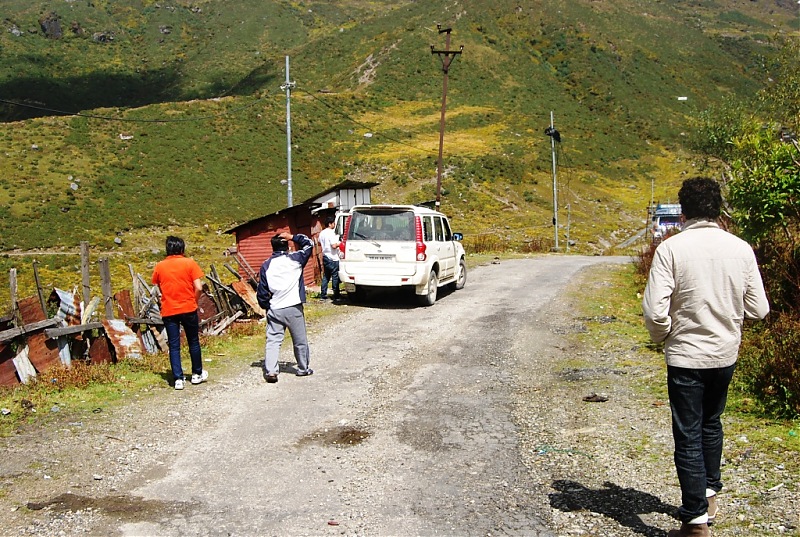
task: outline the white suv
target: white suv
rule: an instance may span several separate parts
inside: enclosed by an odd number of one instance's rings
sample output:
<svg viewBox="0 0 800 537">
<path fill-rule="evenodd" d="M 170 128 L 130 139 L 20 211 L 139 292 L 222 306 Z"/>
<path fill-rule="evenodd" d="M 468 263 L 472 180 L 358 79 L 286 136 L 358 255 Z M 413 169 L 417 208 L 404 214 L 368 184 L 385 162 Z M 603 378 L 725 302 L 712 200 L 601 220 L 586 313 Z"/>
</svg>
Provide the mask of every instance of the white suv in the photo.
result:
<svg viewBox="0 0 800 537">
<path fill-rule="evenodd" d="M 459 241 L 463 238 L 461 234 L 452 232 L 447 218 L 444 214 L 421 206 L 403 205 L 358 205 L 351 208 L 340 247 L 340 280 L 344 283 L 347 293 L 358 296 L 371 287 L 412 287 L 422 305 L 432 305 L 436 301 L 438 286 L 450 285 L 455 289 L 464 288 L 467 274 L 464 248 Z"/>
</svg>

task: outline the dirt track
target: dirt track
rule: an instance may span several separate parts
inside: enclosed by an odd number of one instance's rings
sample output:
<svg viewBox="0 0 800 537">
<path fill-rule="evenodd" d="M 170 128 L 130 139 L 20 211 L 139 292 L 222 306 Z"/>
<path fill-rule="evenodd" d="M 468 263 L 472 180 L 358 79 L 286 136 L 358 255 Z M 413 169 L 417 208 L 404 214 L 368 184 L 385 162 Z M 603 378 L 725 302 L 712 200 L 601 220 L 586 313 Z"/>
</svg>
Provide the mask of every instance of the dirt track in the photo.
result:
<svg viewBox="0 0 800 537">
<path fill-rule="evenodd" d="M 581 327 L 561 293 L 584 267 L 628 261 L 624 258 L 546 256 L 534 259 L 505 261 L 471 270 L 465 290 L 443 295 L 432 308 L 417 308 L 413 304 L 342 306 L 347 312 L 311 333 L 313 377 L 294 377 L 290 348 L 285 346 L 280 382 L 266 385 L 255 357 L 243 357 L 239 373 L 227 379 L 212 375 L 209 383 L 179 392 L 164 390 L 118 412 L 60 425 L 59 429 L 7 439 L 2 475 L 6 492 L 0 499 L 2 532 L 12 535 L 328 535 L 662 535 L 675 524 L 669 516 L 680 500 L 671 465 L 668 410 L 630 390 L 630 377 L 611 364 L 620 357 L 598 351 L 592 358 L 597 367 L 570 373 L 557 364 L 579 349 L 570 348 L 563 336 Z M 606 390 L 612 401 L 595 406 L 581 402 L 585 392 Z M 627 451 L 646 431 L 648 455 L 639 461 Z M 653 374 L 647 369 L 629 371 L 638 375 Z"/>
</svg>

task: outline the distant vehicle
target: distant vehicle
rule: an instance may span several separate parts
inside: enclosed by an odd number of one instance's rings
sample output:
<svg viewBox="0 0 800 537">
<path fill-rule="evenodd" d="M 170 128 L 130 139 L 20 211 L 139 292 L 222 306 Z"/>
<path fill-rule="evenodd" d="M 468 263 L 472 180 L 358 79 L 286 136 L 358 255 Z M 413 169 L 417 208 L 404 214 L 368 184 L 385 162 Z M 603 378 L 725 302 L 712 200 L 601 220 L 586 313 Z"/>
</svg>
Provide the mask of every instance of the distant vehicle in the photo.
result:
<svg viewBox="0 0 800 537">
<path fill-rule="evenodd" d="M 462 235 L 451 231 L 448 218 L 442 213 L 425 207 L 409 205 L 358 205 L 350 209 L 340 247 L 340 278 L 347 292 L 357 297 L 370 288 L 411 288 L 422 305 L 430 306 L 435 303 L 439 286 L 451 285 L 455 290 L 463 288 L 466 282 L 467 272 L 464 249 L 460 242 Z"/>
<path fill-rule="evenodd" d="M 681 216 L 682 213 L 680 204 L 658 204 L 655 209 L 652 216 L 651 233 L 653 242 L 659 242 L 665 238 L 669 232 L 675 232 L 680 231 L 682 227 Z"/>
</svg>

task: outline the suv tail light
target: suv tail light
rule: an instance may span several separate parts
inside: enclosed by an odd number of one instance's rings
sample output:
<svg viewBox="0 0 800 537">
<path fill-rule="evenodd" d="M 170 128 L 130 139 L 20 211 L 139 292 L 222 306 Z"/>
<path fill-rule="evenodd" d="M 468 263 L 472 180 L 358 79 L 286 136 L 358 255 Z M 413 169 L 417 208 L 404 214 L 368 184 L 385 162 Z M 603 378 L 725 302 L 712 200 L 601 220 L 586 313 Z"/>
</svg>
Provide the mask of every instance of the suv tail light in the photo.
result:
<svg viewBox="0 0 800 537">
<path fill-rule="evenodd" d="M 421 219 L 418 215 L 415 218 L 416 244 L 416 261 L 426 261 L 426 246 L 423 240 L 423 236 Z"/>
<path fill-rule="evenodd" d="M 346 238 L 348 234 L 351 221 L 351 219 L 347 217 L 345 225 L 342 236 L 340 238 L 339 252 L 339 256 L 340 260 L 345 259 L 346 251 Z"/>
</svg>

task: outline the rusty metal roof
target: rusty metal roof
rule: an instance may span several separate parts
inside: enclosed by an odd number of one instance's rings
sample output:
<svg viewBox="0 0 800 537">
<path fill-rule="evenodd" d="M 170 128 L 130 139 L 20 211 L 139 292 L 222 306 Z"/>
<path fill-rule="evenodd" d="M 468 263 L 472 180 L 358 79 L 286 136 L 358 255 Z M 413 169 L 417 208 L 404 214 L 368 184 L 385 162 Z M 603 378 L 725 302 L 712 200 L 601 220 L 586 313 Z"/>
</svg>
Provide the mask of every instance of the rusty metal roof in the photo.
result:
<svg viewBox="0 0 800 537">
<path fill-rule="evenodd" d="M 273 215 L 276 215 L 295 210 L 305 205 L 307 205 L 314 200 L 327 194 L 338 190 L 360 188 L 370 189 L 381 184 L 374 182 L 362 182 L 347 180 L 312 196 L 301 203 L 288 207 L 254 218 L 242 223 L 234 225 L 222 232 L 229 234 L 233 233 L 238 229 L 251 223 Z"/>
<path fill-rule="evenodd" d="M 143 354 L 141 342 L 137 336 L 127 325 L 124 320 L 114 319 L 104 319 L 102 322 L 109 340 L 113 346 L 116 352 L 117 360 L 121 360 L 125 358 L 141 359 Z"/>
</svg>

